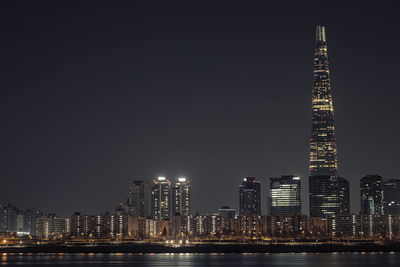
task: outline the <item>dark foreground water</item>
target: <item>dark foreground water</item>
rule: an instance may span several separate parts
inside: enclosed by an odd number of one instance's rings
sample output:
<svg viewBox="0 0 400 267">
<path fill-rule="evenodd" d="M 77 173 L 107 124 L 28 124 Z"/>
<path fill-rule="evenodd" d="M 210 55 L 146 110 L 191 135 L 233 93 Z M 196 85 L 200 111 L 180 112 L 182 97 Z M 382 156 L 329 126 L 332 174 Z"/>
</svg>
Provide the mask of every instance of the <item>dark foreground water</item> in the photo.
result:
<svg viewBox="0 0 400 267">
<path fill-rule="evenodd" d="M 152 266 L 156 267 L 167 266 L 216 266 L 220 267 L 227 266 L 309 266 L 316 266 L 320 267 L 329 266 L 400 266 L 400 253 L 301 253 L 291 254 L 287 253 L 269 254 L 142 254 L 121 254 L 117 253 L 113 254 L 15 254 L 0 254 L 0 266 L 88 266 L 88 265 L 101 267 L 106 266 Z"/>
</svg>

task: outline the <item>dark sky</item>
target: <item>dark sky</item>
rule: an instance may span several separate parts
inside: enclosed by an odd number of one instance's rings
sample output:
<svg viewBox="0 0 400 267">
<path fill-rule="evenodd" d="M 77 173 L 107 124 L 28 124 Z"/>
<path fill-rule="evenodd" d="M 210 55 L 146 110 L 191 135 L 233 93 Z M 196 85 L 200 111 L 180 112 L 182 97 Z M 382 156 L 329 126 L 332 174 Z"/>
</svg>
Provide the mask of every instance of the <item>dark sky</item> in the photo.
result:
<svg viewBox="0 0 400 267">
<path fill-rule="evenodd" d="M 365 1 L 338 5 L 303 1 L 295 5 L 284 1 L 279 7 L 266 1 L 250 3 L 189 1 L 174 4 L 169 1 L 134 4 L 139 1 L 78 2 L 66 1 L 2 1 L 0 9 L 1 40 L 0 155 L 0 201 L 13 203 L 24 209 L 33 205 L 47 212 L 54 211 L 63 216 L 77 210 L 92 214 L 112 209 L 127 197 L 129 183 L 135 179 L 149 179 L 162 175 L 172 180 L 179 176 L 186 176 L 192 182 L 194 211 L 214 212 L 222 205 L 238 206 L 238 186 L 243 176 L 254 176 L 262 182 L 263 209 L 265 213 L 268 177 L 286 174 L 301 175 L 303 184 L 303 210 L 308 213 L 308 146 L 310 131 L 313 50 L 316 25 L 326 25 L 327 31 L 339 156 L 339 173 L 351 181 L 352 211 L 359 212 L 359 179 L 366 174 L 380 174 L 385 178 L 400 178 L 399 163 L 400 137 L 399 85 L 400 9 L 385 3 L 370 5 Z"/>
</svg>

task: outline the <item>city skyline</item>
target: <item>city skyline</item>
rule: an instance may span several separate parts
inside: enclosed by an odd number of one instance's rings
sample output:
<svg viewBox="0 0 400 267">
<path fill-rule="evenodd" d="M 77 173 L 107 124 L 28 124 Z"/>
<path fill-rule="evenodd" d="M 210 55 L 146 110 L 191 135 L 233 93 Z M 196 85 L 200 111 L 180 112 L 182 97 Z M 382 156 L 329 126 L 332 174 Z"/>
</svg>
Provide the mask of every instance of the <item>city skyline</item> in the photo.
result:
<svg viewBox="0 0 400 267">
<path fill-rule="evenodd" d="M 108 5 L 101 2 L 86 22 L 82 7 L 33 6 L 33 11 L 14 3 L 7 6 L 22 16 L 12 12 L 1 17 L 11 28 L 4 31 L 6 35 L 2 50 L 7 52 L 3 72 L 6 91 L 2 101 L 4 125 L 1 176 L 7 185 L 0 188 L 1 202 L 10 202 L 25 209 L 31 206 L 65 215 L 77 210 L 94 213 L 112 209 L 128 196 L 127 187 L 137 177 L 188 177 L 192 183 L 193 212 L 216 212 L 220 206 L 229 206 L 238 210 L 238 185 L 242 177 L 253 176 L 261 182 L 262 213 L 266 213 L 269 176 L 292 175 L 302 177 L 302 213 L 308 213 L 308 152 L 312 61 L 314 28 L 317 24 L 326 25 L 328 30 L 339 159 L 339 174 L 350 181 L 352 212 L 358 212 L 360 205 L 359 187 L 360 179 L 368 174 L 378 174 L 385 179 L 399 178 L 396 167 L 399 144 L 396 134 L 399 129 L 395 99 L 399 96 L 394 77 L 398 67 L 394 48 L 400 41 L 393 33 L 399 19 L 389 11 L 362 9 L 365 13 L 358 13 L 353 5 L 342 11 L 343 21 L 335 21 L 337 9 L 327 9 L 325 16 L 309 16 L 319 10 L 313 9 L 301 15 L 293 8 L 286 16 L 294 16 L 287 22 L 270 24 L 270 17 L 282 22 L 283 11 L 278 9 L 276 17 L 267 8 L 242 10 L 234 4 L 220 14 L 217 9 L 199 10 L 185 7 L 185 17 L 177 10 L 166 6 L 159 9 L 144 5 L 119 7 L 114 10 L 106 24 L 98 24 Z M 155 11 L 151 21 L 144 16 L 128 14 L 133 7 L 147 15 Z M 155 28 L 151 35 L 143 34 L 142 28 Z M 42 26 L 45 19 L 53 22 L 52 26 Z M 378 15 L 373 19 L 366 15 L 374 12 Z M 53 16 L 46 11 L 56 7 Z M 203 192 L 208 192 L 208 198 L 203 200 Z M 361 20 L 355 24 L 353 14 Z M 164 14 L 177 14 L 174 19 Z M 28 24 L 32 17 L 38 20 Z"/>
<path fill-rule="evenodd" d="M 328 238 L 334 240 L 339 237 L 372 240 L 383 238 L 394 240 L 400 238 L 400 212 L 399 191 L 400 179 L 383 180 L 380 176 L 368 175 L 360 180 L 361 200 L 361 210 L 359 214 L 349 213 L 349 201 L 348 182 L 339 176 L 318 175 L 311 176 L 313 183 L 310 189 L 316 194 L 328 197 L 323 206 L 310 202 L 310 216 L 300 213 L 300 197 L 301 182 L 299 177 L 292 176 L 270 177 L 271 198 L 268 202 L 270 205 L 268 214 L 262 214 L 260 207 L 260 183 L 253 177 L 243 177 L 238 198 L 241 207 L 238 213 L 228 206 L 222 206 L 217 213 L 205 214 L 191 214 L 191 190 L 190 181 L 183 177 L 177 178 L 174 185 L 165 177 L 157 177 L 151 184 L 142 180 L 135 180 L 129 187 L 129 197 L 125 203 L 121 203 L 115 210 L 96 214 L 87 214 L 77 211 L 67 217 L 59 216 L 54 213 L 44 213 L 34 208 L 24 210 L 10 204 L 4 205 L 0 204 L 0 233 L 4 238 L 29 236 L 41 240 L 92 239 L 107 238 L 119 240 L 128 238 L 136 240 L 149 239 L 155 240 L 168 238 L 195 237 L 205 239 L 225 236 L 232 238 L 250 238 L 266 236 L 277 238 L 284 237 L 313 239 Z M 8 243 L 6 238 L 2 243 Z M 152 213 L 147 212 L 150 208 Z"/>
</svg>

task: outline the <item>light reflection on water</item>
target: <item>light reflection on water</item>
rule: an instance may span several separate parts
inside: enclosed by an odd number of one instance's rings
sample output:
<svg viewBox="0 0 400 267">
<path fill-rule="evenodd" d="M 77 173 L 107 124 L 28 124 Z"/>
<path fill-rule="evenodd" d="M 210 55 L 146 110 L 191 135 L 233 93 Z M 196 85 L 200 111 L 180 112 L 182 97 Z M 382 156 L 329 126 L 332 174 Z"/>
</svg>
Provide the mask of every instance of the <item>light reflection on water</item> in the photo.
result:
<svg viewBox="0 0 400 267">
<path fill-rule="evenodd" d="M 255 267 L 262 266 L 309 266 L 313 267 L 326 266 L 354 266 L 358 265 L 362 266 L 399 266 L 400 260 L 400 253 L 390 253 L 270 253 L 258 254 L 254 253 L 232 254 L 227 253 L 223 254 L 214 253 L 210 254 L 171 253 L 159 254 L 110 253 L 112 254 L 90 253 L 84 253 L 70 254 L 66 253 L 42 254 L 28 254 L 2 253 L 0 266 L 11 266 L 15 265 L 22 266 L 74 266 L 78 267 L 92 265 L 100 267 L 111 266 L 136 266 L 175 267 L 182 266 L 186 267 L 215 266 L 222 267 L 227 266 L 251 266 Z"/>
</svg>

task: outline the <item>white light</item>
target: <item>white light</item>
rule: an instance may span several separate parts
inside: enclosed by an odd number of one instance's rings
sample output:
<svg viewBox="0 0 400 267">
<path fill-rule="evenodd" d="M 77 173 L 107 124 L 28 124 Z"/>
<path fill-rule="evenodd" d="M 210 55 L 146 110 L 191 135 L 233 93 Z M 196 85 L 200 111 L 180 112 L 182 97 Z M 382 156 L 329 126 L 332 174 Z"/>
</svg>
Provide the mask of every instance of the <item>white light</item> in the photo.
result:
<svg viewBox="0 0 400 267">
<path fill-rule="evenodd" d="M 177 179 L 179 180 L 177 181 L 182 182 L 186 182 L 186 178 L 182 177 Z"/>
<path fill-rule="evenodd" d="M 293 180 L 300 180 L 300 177 L 293 177 Z"/>
<path fill-rule="evenodd" d="M 246 182 L 247 180 L 247 178 L 244 178 L 243 181 Z"/>
<path fill-rule="evenodd" d="M 158 180 L 161 181 L 165 181 L 167 179 L 164 177 L 158 177 Z"/>
<path fill-rule="evenodd" d="M 31 232 L 23 231 L 18 231 L 16 232 L 17 236 L 29 235 L 30 233 Z"/>
</svg>

